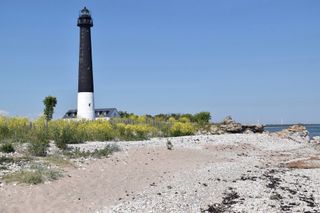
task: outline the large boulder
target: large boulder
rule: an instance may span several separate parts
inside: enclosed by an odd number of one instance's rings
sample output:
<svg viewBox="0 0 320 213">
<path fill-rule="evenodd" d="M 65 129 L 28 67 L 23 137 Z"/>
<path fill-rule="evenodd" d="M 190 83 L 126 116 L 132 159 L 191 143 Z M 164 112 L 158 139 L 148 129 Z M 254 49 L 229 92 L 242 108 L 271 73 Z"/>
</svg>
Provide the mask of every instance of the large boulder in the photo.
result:
<svg viewBox="0 0 320 213">
<path fill-rule="evenodd" d="M 231 117 L 232 116 L 229 116 L 225 118 L 220 126 L 220 129 L 225 132 L 230 133 L 243 133 L 244 131 L 243 126 L 239 123 L 234 121 Z"/>
<path fill-rule="evenodd" d="M 263 133 L 264 131 L 264 126 L 262 125 L 243 125 L 233 120 L 231 116 L 227 116 L 220 125 L 220 130 L 225 132 L 228 133 Z"/>
<path fill-rule="evenodd" d="M 213 124 L 210 127 L 210 129 L 202 130 L 201 130 L 196 134 L 208 134 L 217 135 L 229 133 L 243 133 L 248 134 L 259 133 L 263 133 L 264 131 L 264 126 L 262 125 L 243 125 L 233 120 L 231 116 L 227 116 L 221 123 Z"/>
<path fill-rule="evenodd" d="M 306 127 L 300 124 L 291 126 L 290 127 L 279 132 L 274 133 L 278 136 L 278 137 L 291 139 L 292 140 L 294 141 L 303 143 L 311 141 L 310 140 L 309 133 L 306 128 Z"/>
<path fill-rule="evenodd" d="M 262 125 L 243 125 L 244 132 L 260 133 L 263 133 L 264 131 L 264 126 Z"/>
</svg>

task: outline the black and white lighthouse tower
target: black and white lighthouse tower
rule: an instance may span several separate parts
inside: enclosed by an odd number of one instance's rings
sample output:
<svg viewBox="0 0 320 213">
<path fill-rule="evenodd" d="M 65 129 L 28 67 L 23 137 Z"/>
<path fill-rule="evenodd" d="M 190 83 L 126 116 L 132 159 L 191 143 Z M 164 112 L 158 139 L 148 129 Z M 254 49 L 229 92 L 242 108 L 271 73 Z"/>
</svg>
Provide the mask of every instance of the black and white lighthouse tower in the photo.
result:
<svg viewBox="0 0 320 213">
<path fill-rule="evenodd" d="M 94 85 L 93 80 L 92 57 L 91 36 L 91 32 L 90 30 L 93 25 L 93 23 L 90 12 L 85 6 L 80 12 L 77 24 L 80 28 L 80 40 L 79 63 L 78 86 L 78 96 L 77 109 L 72 109 L 67 111 L 63 117 L 63 119 L 84 119 L 89 120 L 100 119 L 104 119 L 108 120 L 114 117 L 120 117 L 120 115 L 116 108 L 103 108 L 95 109 L 94 98 Z"/>
<path fill-rule="evenodd" d="M 90 29 L 93 25 L 93 21 L 91 17 L 90 11 L 85 7 L 81 11 L 78 20 L 77 24 L 80 28 L 80 40 L 79 63 L 78 86 L 77 119 L 84 119 L 91 120 L 95 119 L 94 96 L 93 70 L 92 67 L 92 58 L 91 35 L 91 31 Z"/>
</svg>

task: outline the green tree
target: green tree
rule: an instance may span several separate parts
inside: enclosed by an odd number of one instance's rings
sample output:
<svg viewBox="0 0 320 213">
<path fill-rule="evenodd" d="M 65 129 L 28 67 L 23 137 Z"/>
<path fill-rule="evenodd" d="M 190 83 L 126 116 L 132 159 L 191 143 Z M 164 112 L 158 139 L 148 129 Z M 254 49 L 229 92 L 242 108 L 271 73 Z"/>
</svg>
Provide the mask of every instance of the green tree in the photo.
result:
<svg viewBox="0 0 320 213">
<path fill-rule="evenodd" d="M 51 96 L 47 96 L 43 101 L 43 102 L 45 106 L 44 113 L 46 120 L 46 121 L 50 121 L 52 119 L 54 111 L 54 107 L 56 106 L 57 102 L 57 101 L 56 97 Z"/>
<path fill-rule="evenodd" d="M 196 122 L 200 124 L 205 124 L 209 123 L 209 122 L 211 118 L 210 112 L 200 112 L 194 115 L 194 117 L 195 122 Z"/>
</svg>

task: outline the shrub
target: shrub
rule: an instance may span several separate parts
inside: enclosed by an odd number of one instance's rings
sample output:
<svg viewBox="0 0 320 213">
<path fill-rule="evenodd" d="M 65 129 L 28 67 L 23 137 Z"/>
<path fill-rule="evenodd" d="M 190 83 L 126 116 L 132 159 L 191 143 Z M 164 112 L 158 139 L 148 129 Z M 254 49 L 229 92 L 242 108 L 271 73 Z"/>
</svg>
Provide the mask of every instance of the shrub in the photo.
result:
<svg viewBox="0 0 320 213">
<path fill-rule="evenodd" d="M 182 117 L 178 120 L 183 123 L 188 123 L 192 121 L 187 117 Z"/>
<path fill-rule="evenodd" d="M 167 120 L 171 123 L 177 122 L 175 121 L 177 120 L 173 117 L 171 117 Z"/>
<path fill-rule="evenodd" d="M 127 124 L 119 123 L 115 125 L 118 135 L 119 139 L 128 140 L 143 140 L 151 137 L 156 135 L 156 133 L 158 130 L 156 128 L 149 125 L 143 124 Z"/>
<path fill-rule="evenodd" d="M 87 136 L 89 140 L 108 141 L 113 139 L 115 137 L 115 133 L 113 129 L 112 130 L 112 125 L 108 122 L 110 121 L 100 120 L 96 120 L 98 121 L 89 122 L 87 123 L 85 128 L 87 133 Z"/>
<path fill-rule="evenodd" d="M 211 118 L 210 112 L 201 112 L 194 115 L 194 121 L 198 123 L 199 124 L 205 124 L 209 123 L 209 122 Z"/>
<path fill-rule="evenodd" d="M 57 180 L 58 178 L 63 176 L 60 172 L 55 170 L 49 169 L 45 170 L 44 170 L 42 175 L 48 180 L 50 181 Z"/>
<path fill-rule="evenodd" d="M 17 142 L 25 142 L 27 138 L 28 133 L 30 129 L 30 124 L 28 119 L 26 118 L 12 117 L 14 118 L 4 118 L 0 119 L 0 126 L 2 126 L 1 131 L 5 134 L 1 136 L 3 137 L 1 138 L 8 138 L 12 139 Z"/>
<path fill-rule="evenodd" d="M 195 131 L 195 129 L 191 123 L 185 123 L 179 122 L 175 122 L 170 130 L 171 135 L 176 137 L 177 136 L 193 135 Z"/>
<path fill-rule="evenodd" d="M 120 151 L 120 149 L 118 145 L 116 144 L 111 144 L 113 145 L 108 145 L 103 149 L 99 149 L 101 150 L 96 149 L 92 152 L 88 151 L 82 151 L 78 148 L 75 149 L 71 151 L 65 151 L 64 154 L 65 155 L 69 156 L 71 158 L 79 158 L 83 157 L 85 158 L 90 157 L 99 158 L 103 157 L 107 157 L 113 153 L 113 152 Z"/>
<path fill-rule="evenodd" d="M 47 152 L 48 144 L 49 146 L 48 134 L 46 129 L 41 129 L 33 131 L 30 137 L 30 143 L 28 149 L 30 154 L 36 156 L 46 156 Z"/>
<path fill-rule="evenodd" d="M 56 146 L 61 149 L 64 150 L 67 148 L 67 144 L 70 140 L 71 136 L 69 132 L 65 128 L 61 130 L 61 133 L 58 129 L 56 135 L 54 137 L 54 141 Z"/>
<path fill-rule="evenodd" d="M 49 124 L 49 138 L 53 139 L 58 147 L 62 149 L 66 148 L 66 144 L 75 144 L 84 142 L 88 138 L 85 129 L 87 125 L 87 121 L 79 121 L 79 122 L 60 120 L 56 120 L 58 121 L 50 121 Z"/>
<path fill-rule="evenodd" d="M 9 134 L 9 128 L 4 124 L 0 123 L 0 140 L 8 138 Z"/>
<path fill-rule="evenodd" d="M 133 137 L 128 139 L 139 140 L 143 140 L 148 138 L 148 133 L 150 133 L 152 132 L 152 128 L 145 125 L 127 125 L 126 128 L 127 135 L 131 135 L 129 136 Z"/>
<path fill-rule="evenodd" d="M 56 180 L 63 175 L 59 172 L 61 171 L 54 170 L 47 166 L 37 163 L 32 165 L 31 165 L 30 169 L 31 169 L 35 172 L 39 173 L 41 176 L 43 181 L 46 180 L 53 181 L 51 180 Z"/>
<path fill-rule="evenodd" d="M 120 151 L 119 145 L 118 147 L 116 144 L 111 144 L 113 145 L 108 145 L 103 149 L 98 150 L 96 149 L 92 154 L 93 157 L 99 158 L 103 157 L 107 157 L 113 153 L 114 152 Z"/>
<path fill-rule="evenodd" d="M 182 113 L 181 118 L 185 118 L 189 120 L 189 122 L 193 122 L 194 120 L 194 116 L 191 114 L 183 114 Z"/>
<path fill-rule="evenodd" d="M 29 120 L 27 118 L 19 117 L 11 117 L 13 118 L 8 118 L 6 121 L 9 129 L 12 130 L 21 130 L 27 128 L 25 127 L 29 127 Z"/>
<path fill-rule="evenodd" d="M 15 152 L 15 150 L 12 144 L 10 143 L 6 143 L 1 146 L 0 147 L 0 151 L 3 152 L 7 153 L 11 153 Z"/>
<path fill-rule="evenodd" d="M 74 135 L 70 128 L 68 126 L 60 129 L 54 129 L 53 132 L 53 138 L 56 146 L 61 149 L 64 150 L 67 148 L 67 144 L 70 143 L 74 143 Z"/>
<path fill-rule="evenodd" d="M 91 154 L 89 151 L 81 151 L 80 148 L 76 148 L 73 150 L 65 150 L 63 153 L 64 155 L 69 157 L 72 158 L 86 158 L 92 155 Z"/>
<path fill-rule="evenodd" d="M 34 128 L 42 128 L 47 127 L 47 125 L 46 118 L 44 116 L 40 116 L 40 117 L 36 119 L 36 120 L 32 122 Z"/>
</svg>

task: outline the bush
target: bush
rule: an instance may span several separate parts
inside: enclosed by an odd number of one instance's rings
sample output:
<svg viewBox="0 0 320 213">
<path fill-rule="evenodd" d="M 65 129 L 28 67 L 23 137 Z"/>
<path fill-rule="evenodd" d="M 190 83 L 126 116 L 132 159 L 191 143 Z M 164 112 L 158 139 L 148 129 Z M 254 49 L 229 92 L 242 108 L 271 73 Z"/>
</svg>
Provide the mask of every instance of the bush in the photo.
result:
<svg viewBox="0 0 320 213">
<path fill-rule="evenodd" d="M 73 150 L 65 150 L 63 153 L 63 155 L 68 156 L 70 158 L 86 158 L 91 156 L 91 153 L 88 151 L 81 151 L 80 148 L 76 148 Z"/>
<path fill-rule="evenodd" d="M 190 123 L 174 122 L 170 130 L 171 135 L 175 137 L 178 136 L 193 135 L 195 131 L 195 130 L 194 126 Z"/>
<path fill-rule="evenodd" d="M 208 124 L 211 118 L 210 112 L 202 112 L 195 114 L 193 119 L 195 119 L 193 120 L 199 124 Z"/>
<path fill-rule="evenodd" d="M 64 149 L 66 148 L 66 144 L 72 144 L 83 143 L 88 138 L 86 133 L 85 130 L 86 127 L 88 122 L 82 121 L 77 122 L 71 121 L 61 120 L 58 120 L 54 121 L 50 121 L 49 124 L 49 138 L 54 140 L 58 148 Z"/>
<path fill-rule="evenodd" d="M 89 140 L 108 141 L 114 139 L 115 135 L 115 132 L 112 126 L 109 122 L 109 121 L 102 120 L 98 120 L 96 121 L 86 123 L 85 129 L 86 129 L 87 136 L 88 140 Z"/>
<path fill-rule="evenodd" d="M 26 118 L 12 117 L 14 118 L 2 117 L 0 115 L 0 139 L 12 139 L 17 142 L 25 142 L 26 136 L 27 134 L 28 136 L 28 132 L 30 129 L 29 120 Z"/>
<path fill-rule="evenodd" d="M 55 143 L 56 146 L 61 149 L 64 150 L 67 148 L 67 144 L 69 143 L 73 143 L 74 141 L 74 137 L 73 133 L 70 129 L 69 127 L 65 127 L 61 129 L 57 129 L 53 130 L 53 139 Z"/>
<path fill-rule="evenodd" d="M 178 120 L 183 123 L 188 123 L 192 121 L 187 117 L 182 117 Z"/>
<path fill-rule="evenodd" d="M 58 129 L 59 133 L 58 131 L 54 137 L 54 141 L 56 146 L 61 149 L 64 150 L 67 148 L 67 143 L 71 141 L 70 139 L 72 138 L 72 137 L 68 131 L 69 130 L 63 129 L 62 129 L 61 133 Z"/>
<path fill-rule="evenodd" d="M 149 125 L 143 124 L 127 124 L 119 123 L 115 125 L 118 135 L 119 139 L 126 140 L 144 140 L 156 135 L 156 132 L 160 130 L 157 130 L 156 128 Z"/>
<path fill-rule="evenodd" d="M 0 140 L 8 138 L 9 134 L 9 128 L 3 124 L 3 126 L 0 122 Z"/>
<path fill-rule="evenodd" d="M 116 144 L 111 144 L 113 145 L 108 145 L 103 149 L 99 149 L 101 150 L 96 149 L 92 152 L 88 151 L 82 151 L 78 148 L 75 149 L 71 151 L 65 151 L 64 154 L 65 155 L 69 156 L 71 158 L 78 158 L 83 157 L 85 158 L 90 157 L 99 158 L 103 157 L 107 157 L 113 153 L 113 152 L 120 151 L 120 149 L 118 145 Z"/>
<path fill-rule="evenodd" d="M 97 150 L 97 149 L 93 152 L 91 156 L 94 157 L 99 158 L 103 157 L 107 157 L 113 153 L 114 152 L 120 151 L 119 145 L 118 147 L 116 144 L 111 144 L 113 145 L 108 145 L 103 149 Z"/>
<path fill-rule="evenodd" d="M 3 152 L 7 153 L 11 153 L 15 152 L 15 150 L 12 144 L 10 143 L 6 143 L 1 146 L 0 147 L 0 151 Z"/>
<path fill-rule="evenodd" d="M 47 152 L 47 149 L 49 145 L 48 134 L 46 129 L 40 129 L 33 132 L 32 133 L 30 137 L 30 143 L 28 149 L 30 154 L 34 156 L 46 156 Z"/>
</svg>

